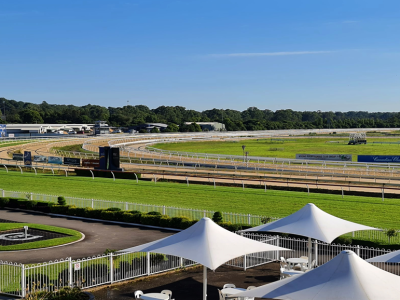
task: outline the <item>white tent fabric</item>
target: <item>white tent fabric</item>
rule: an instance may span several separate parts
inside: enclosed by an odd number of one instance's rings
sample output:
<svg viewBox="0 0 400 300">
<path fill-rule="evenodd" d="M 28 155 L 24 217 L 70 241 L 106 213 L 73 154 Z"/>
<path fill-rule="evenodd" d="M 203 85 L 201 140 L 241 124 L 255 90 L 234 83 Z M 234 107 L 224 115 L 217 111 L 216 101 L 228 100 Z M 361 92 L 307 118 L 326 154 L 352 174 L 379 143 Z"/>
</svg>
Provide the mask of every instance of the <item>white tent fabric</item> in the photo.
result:
<svg viewBox="0 0 400 300">
<path fill-rule="evenodd" d="M 288 249 L 267 244 L 246 238 L 231 232 L 221 227 L 208 218 L 203 218 L 187 229 L 166 238 L 138 246 L 122 250 L 117 252 L 150 252 L 166 254 L 177 256 L 192 260 L 214 270 L 229 260 L 235 258 L 248 254 L 258 252 L 269 251 L 288 250 Z"/>
<path fill-rule="evenodd" d="M 345 250 L 333 259 L 325 264 L 311 271 L 262 286 L 251 290 L 236 294 L 235 297 L 249 297 L 300 300 L 355 300 L 392 300 L 399 299 L 400 291 L 400 277 L 382 270 L 370 264 L 359 257 L 353 252 L 349 250 Z"/>
<path fill-rule="evenodd" d="M 231 232 L 221 227 L 208 218 L 202 218 L 200 221 L 185 230 L 166 238 L 138 246 L 119 251 L 117 252 L 150 252 L 166 254 L 177 256 L 192 260 L 203 265 L 203 300 L 207 299 L 207 267 L 214 270 L 221 265 L 231 259 L 255 252 L 289 250 L 289 249 L 266 244 L 246 238 Z"/>
<path fill-rule="evenodd" d="M 366 260 L 368 262 L 381 262 L 396 263 L 400 263 L 400 250 L 392 252 L 386 254 L 374 257 Z"/>
<path fill-rule="evenodd" d="M 331 215 L 323 211 L 310 202 L 298 211 L 282 219 L 245 230 L 243 231 L 264 231 L 286 233 L 299 235 L 319 240 L 330 244 L 335 238 L 343 234 L 350 232 L 362 230 L 378 230 L 380 229 L 362 225 L 344 220 Z"/>
</svg>

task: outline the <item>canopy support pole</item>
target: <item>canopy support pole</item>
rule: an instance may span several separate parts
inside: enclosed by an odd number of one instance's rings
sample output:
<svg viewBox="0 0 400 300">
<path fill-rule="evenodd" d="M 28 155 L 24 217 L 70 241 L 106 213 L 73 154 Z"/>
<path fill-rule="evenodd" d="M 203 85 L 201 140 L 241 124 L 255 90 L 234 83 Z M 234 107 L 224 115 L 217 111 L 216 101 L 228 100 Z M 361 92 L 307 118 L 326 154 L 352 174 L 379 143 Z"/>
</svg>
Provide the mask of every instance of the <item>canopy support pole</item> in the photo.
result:
<svg viewBox="0 0 400 300">
<path fill-rule="evenodd" d="M 312 244 L 311 237 L 309 237 L 308 240 L 308 267 L 309 271 L 311 269 L 312 255 Z"/>
<path fill-rule="evenodd" d="M 207 298 L 207 267 L 205 266 L 203 266 L 203 300 L 206 300 Z"/>
</svg>

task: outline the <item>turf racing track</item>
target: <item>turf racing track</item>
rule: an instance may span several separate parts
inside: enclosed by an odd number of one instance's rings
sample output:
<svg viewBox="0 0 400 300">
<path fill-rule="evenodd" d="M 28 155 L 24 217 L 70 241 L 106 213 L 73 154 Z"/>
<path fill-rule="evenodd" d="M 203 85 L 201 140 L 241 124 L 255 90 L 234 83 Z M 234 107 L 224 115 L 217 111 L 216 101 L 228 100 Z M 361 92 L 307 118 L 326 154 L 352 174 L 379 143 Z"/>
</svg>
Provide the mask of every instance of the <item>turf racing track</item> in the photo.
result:
<svg viewBox="0 0 400 300">
<path fill-rule="evenodd" d="M 110 135 L 98 137 L 75 138 L 69 138 L 34 141 L 26 144 L 0 148 L 0 165 L 10 158 L 10 153 L 16 149 L 23 151 L 29 151 L 39 155 L 51 155 L 86 158 L 98 158 L 98 146 L 120 147 L 121 151 L 121 165 L 124 170 L 141 173 L 143 178 L 148 178 L 154 180 L 164 179 L 182 181 L 187 183 L 200 182 L 211 184 L 232 184 L 244 187 L 249 185 L 274 186 L 299 187 L 306 189 L 324 189 L 348 191 L 357 191 L 400 194 L 400 164 L 370 164 L 351 162 L 333 162 L 260 157 L 249 156 L 246 161 L 241 156 L 178 152 L 168 151 L 157 149 L 151 146 L 157 143 L 195 141 L 221 141 L 270 138 L 275 137 L 303 136 L 311 132 L 322 134 L 328 134 L 334 131 L 338 133 L 368 131 L 388 131 L 399 130 L 395 128 L 389 129 L 356 129 L 290 130 L 243 132 L 176 133 L 171 134 Z M 83 148 L 92 153 L 72 152 L 58 150 L 54 148 L 74 144 L 83 144 Z"/>
</svg>

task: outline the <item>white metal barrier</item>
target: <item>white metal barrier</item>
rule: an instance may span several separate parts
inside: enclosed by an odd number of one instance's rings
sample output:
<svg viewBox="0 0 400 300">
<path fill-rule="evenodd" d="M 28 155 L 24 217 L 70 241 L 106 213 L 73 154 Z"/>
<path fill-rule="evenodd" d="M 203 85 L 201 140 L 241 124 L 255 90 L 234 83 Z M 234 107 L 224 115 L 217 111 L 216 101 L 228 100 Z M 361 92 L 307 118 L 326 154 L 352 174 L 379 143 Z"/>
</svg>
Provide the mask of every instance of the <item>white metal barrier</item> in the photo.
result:
<svg viewBox="0 0 400 300">
<path fill-rule="evenodd" d="M 29 265 L 17 264 L 0 260 L 0 293 L 24 297 L 34 284 L 36 290 L 52 291 L 65 286 L 78 286 L 84 289 L 104 284 L 108 284 L 138 277 L 160 273 L 179 268 L 195 265 L 195 262 L 175 256 L 150 253 L 138 252 L 136 253 L 125 253 L 101 255 L 82 259 L 73 260 L 69 258 L 43 263 Z M 305 256 L 307 252 L 307 240 L 246 232 L 241 234 L 245 237 L 274 245 L 292 249 L 292 251 L 278 251 L 255 253 L 230 260 L 225 264 L 245 269 L 253 267 L 278 260 L 282 257 L 286 258 Z M 364 259 L 388 253 L 388 250 L 371 248 L 354 245 L 329 244 L 313 241 L 312 256 L 318 266 L 327 262 L 344 250 L 351 250 Z M 400 276 L 400 264 L 373 263 L 377 267 Z"/>
</svg>

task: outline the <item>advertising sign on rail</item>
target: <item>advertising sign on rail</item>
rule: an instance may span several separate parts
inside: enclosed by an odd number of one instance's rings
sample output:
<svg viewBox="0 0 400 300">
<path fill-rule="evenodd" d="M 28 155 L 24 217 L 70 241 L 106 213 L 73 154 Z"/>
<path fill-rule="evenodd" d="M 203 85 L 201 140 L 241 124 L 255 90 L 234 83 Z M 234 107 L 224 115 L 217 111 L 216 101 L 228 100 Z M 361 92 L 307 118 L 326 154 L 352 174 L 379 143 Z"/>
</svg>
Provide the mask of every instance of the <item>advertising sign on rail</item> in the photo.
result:
<svg viewBox="0 0 400 300">
<path fill-rule="evenodd" d="M 36 162 L 46 163 L 47 161 L 47 156 L 37 155 L 36 154 L 33 158 L 33 161 Z"/>
<path fill-rule="evenodd" d="M 30 151 L 24 151 L 24 165 L 31 166 L 32 164 L 32 156 Z"/>
<path fill-rule="evenodd" d="M 6 131 L 6 125 L 4 124 L 0 124 L 0 137 L 5 137 L 7 136 Z"/>
<path fill-rule="evenodd" d="M 348 154 L 296 154 L 296 159 L 311 160 L 334 161 L 352 161 L 352 155 Z"/>
<path fill-rule="evenodd" d="M 82 167 L 93 168 L 99 168 L 99 166 L 100 164 L 98 159 L 82 159 Z"/>
<path fill-rule="evenodd" d="M 58 157 L 50 156 L 48 158 L 48 163 L 53 164 L 62 164 L 63 160 L 62 162 L 62 157 Z"/>
<path fill-rule="evenodd" d="M 22 161 L 24 160 L 24 155 L 20 153 L 13 153 L 13 160 Z"/>
<path fill-rule="evenodd" d="M 77 158 L 64 157 L 64 164 L 67 165 L 80 166 L 80 160 L 81 159 Z"/>
<path fill-rule="evenodd" d="M 362 162 L 381 163 L 400 163 L 400 156 L 396 156 L 380 155 L 358 155 L 358 162 Z"/>
</svg>

